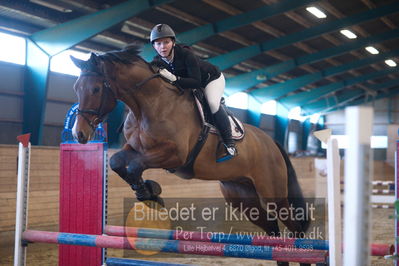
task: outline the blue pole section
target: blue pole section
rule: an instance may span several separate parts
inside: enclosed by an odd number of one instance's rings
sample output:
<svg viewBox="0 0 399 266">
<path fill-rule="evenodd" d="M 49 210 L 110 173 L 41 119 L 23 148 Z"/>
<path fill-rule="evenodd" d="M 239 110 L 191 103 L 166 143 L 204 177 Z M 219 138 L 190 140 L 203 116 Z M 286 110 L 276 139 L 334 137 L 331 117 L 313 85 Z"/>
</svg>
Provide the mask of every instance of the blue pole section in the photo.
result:
<svg viewBox="0 0 399 266">
<path fill-rule="evenodd" d="M 145 266 L 149 265 L 156 266 L 191 266 L 187 264 L 180 264 L 170 263 L 160 262 L 141 260 L 132 259 L 112 258 L 108 258 L 106 261 L 106 265 L 109 266 Z"/>
</svg>

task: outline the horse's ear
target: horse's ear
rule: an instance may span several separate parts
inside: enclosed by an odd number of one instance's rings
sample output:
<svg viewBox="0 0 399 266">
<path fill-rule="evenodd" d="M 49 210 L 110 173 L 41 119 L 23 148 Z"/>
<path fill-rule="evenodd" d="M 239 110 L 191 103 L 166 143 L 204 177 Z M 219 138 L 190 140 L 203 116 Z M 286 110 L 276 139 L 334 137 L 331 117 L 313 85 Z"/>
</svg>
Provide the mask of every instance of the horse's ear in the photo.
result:
<svg viewBox="0 0 399 266">
<path fill-rule="evenodd" d="M 79 59 L 71 55 L 70 56 L 70 57 L 72 61 L 79 69 L 83 70 L 87 64 L 86 65 L 86 61 Z"/>
<path fill-rule="evenodd" d="M 88 61 L 89 63 L 90 61 L 90 64 L 94 65 L 94 66 L 98 64 L 98 58 L 97 60 L 98 56 L 94 53 L 91 53 L 90 57 Z"/>
</svg>

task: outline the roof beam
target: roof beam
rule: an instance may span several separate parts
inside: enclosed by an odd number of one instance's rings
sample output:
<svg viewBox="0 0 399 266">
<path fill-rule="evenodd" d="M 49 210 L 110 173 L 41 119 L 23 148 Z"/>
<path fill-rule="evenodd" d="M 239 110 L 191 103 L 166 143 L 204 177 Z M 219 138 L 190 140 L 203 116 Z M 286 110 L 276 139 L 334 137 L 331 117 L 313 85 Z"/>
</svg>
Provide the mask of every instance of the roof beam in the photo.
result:
<svg viewBox="0 0 399 266">
<path fill-rule="evenodd" d="M 322 2 L 321 4 L 320 2 L 320 6 L 328 12 L 332 14 L 338 18 L 344 18 L 345 16 L 343 13 L 336 8 L 330 3 L 326 2 Z M 370 36 L 367 31 L 363 29 L 360 25 L 354 25 L 350 28 L 353 30 L 360 36 L 363 37 L 368 37 Z M 350 53 L 355 56 L 360 58 L 361 57 L 359 53 L 354 51 Z M 371 65 L 371 67 L 377 70 L 381 70 L 381 67 L 377 65 Z M 330 40 L 331 38 L 333 36 L 330 36 Z M 379 47 L 382 48 L 382 47 L 383 46 Z"/>
<path fill-rule="evenodd" d="M 399 49 L 394 51 L 371 56 L 358 60 L 353 61 L 349 63 L 334 67 L 329 68 L 319 72 L 302 76 L 301 77 L 290 80 L 285 83 L 286 87 L 294 87 L 298 88 L 303 86 L 317 81 L 327 76 L 334 75 L 338 74 L 342 72 L 347 71 L 358 68 L 363 66 L 372 64 L 390 57 L 399 56 Z M 285 97 L 279 100 L 284 105 L 292 107 L 296 106 L 300 106 L 304 104 L 313 99 L 320 97 L 319 94 L 314 94 L 319 92 L 321 88 L 317 88 L 309 91 L 298 93 L 297 94 Z M 330 85 L 322 86 L 327 88 Z M 267 96 L 273 97 L 273 94 Z M 267 87 L 266 90 L 270 90 Z M 269 86 L 272 87 L 273 85 Z"/>
<path fill-rule="evenodd" d="M 399 86 L 395 88 L 392 88 L 390 91 L 386 92 L 380 94 L 375 97 L 362 98 L 362 99 L 355 100 L 351 102 L 349 102 L 343 106 L 339 106 L 333 109 L 329 109 L 328 112 L 334 111 L 345 107 L 348 106 L 358 105 L 378 100 L 384 98 L 388 98 L 396 95 L 399 94 Z M 364 94 L 365 97 L 368 95 Z"/>
<path fill-rule="evenodd" d="M 213 23 L 206 24 L 189 31 L 178 34 L 177 37 L 181 42 L 188 44 L 192 44 L 216 34 L 231 30 L 235 28 L 249 24 L 294 9 L 316 1 L 317 0 L 298 0 L 294 1 L 290 0 L 284 0 L 274 4 L 265 6 L 234 16 L 232 16 L 226 19 Z M 150 43 L 143 47 L 141 55 L 145 60 L 151 60 L 153 53 L 153 49 Z"/>
<path fill-rule="evenodd" d="M 389 39 L 396 38 L 399 34 L 399 29 L 395 29 L 375 35 L 371 37 L 358 39 L 355 41 L 348 42 L 342 45 L 319 51 L 319 52 L 303 56 L 264 68 L 230 78 L 226 80 L 226 92 L 229 96 L 234 93 L 243 91 L 262 82 L 263 81 L 257 80 L 257 75 L 264 75 L 270 79 L 271 78 L 291 70 L 302 64 L 307 64 L 340 55 L 368 44 L 381 42 Z M 274 84 L 274 89 L 271 90 L 267 87 L 255 90 L 250 93 L 259 98 L 266 97 L 269 101 L 271 97 L 267 97 L 271 93 L 274 94 L 275 98 L 282 96 L 297 89 L 298 88 L 286 87 L 282 84 Z M 283 94 L 275 90 L 283 90 L 284 94 Z"/>
<path fill-rule="evenodd" d="M 355 99 L 356 99 L 363 95 L 368 93 L 361 89 L 354 89 L 356 90 L 351 90 L 347 92 L 337 96 L 332 96 L 316 102 L 306 105 L 301 108 L 307 113 L 313 113 L 333 109 Z M 399 79 L 395 79 L 379 84 L 369 85 L 368 88 L 374 92 L 399 85 Z"/>
<path fill-rule="evenodd" d="M 392 29 L 396 28 L 395 24 L 390 19 L 386 17 L 381 17 L 380 20 L 385 24 Z M 371 0 L 361 0 L 369 9 L 373 9 L 377 7 L 376 6 Z"/>
<path fill-rule="evenodd" d="M 106 9 L 57 25 L 35 33 L 30 36 L 27 41 L 27 49 L 26 70 L 24 80 L 24 99 L 23 122 L 23 132 L 31 132 L 31 143 L 39 146 L 42 142 L 42 134 L 45 115 L 50 58 L 55 55 L 78 44 L 107 29 L 112 26 L 117 24 L 155 5 L 170 2 L 170 0 L 130 0 Z M 117 114 L 121 116 L 123 113 Z"/>
<path fill-rule="evenodd" d="M 220 0 L 204 0 L 202 1 L 232 16 L 242 13 L 240 10 Z M 251 26 L 274 37 L 278 38 L 285 35 L 285 33 L 261 21 L 251 23 Z M 297 15 L 294 10 L 283 13 L 285 15 L 306 28 L 310 27 L 309 23 L 305 22 L 303 18 Z M 304 43 L 297 43 L 293 46 L 295 46 L 304 51 L 308 53 L 312 53 L 316 50 Z M 275 51 L 269 51 L 267 54 L 279 60 L 284 61 L 290 59 L 283 55 L 279 52 Z M 301 66 L 302 69 L 309 72 L 317 71 L 312 67 L 307 65 L 305 66 Z M 249 60 L 244 63 L 243 61 L 239 64 L 234 65 L 234 69 L 241 64 L 247 64 Z M 250 43 L 243 45 L 248 46 L 255 45 L 255 41 Z M 272 4 L 275 2 L 263 1 L 268 5 Z M 276 82 L 281 82 L 280 77 L 279 79 L 275 79 Z M 287 79 L 290 78 L 285 76 L 281 78 Z M 259 68 L 263 66 L 261 66 L 254 68 Z M 298 18 L 300 20 L 298 23 Z"/>
<path fill-rule="evenodd" d="M 78 18 L 74 20 L 43 30 L 32 35 L 30 38 L 34 43 L 48 54 L 52 56 L 72 47 L 77 44 L 92 37 L 101 32 L 153 6 L 171 2 L 171 0 L 157 0 L 153 1 L 147 0 L 130 0 L 104 10 Z"/>
<path fill-rule="evenodd" d="M 366 94 L 360 95 L 365 97 L 362 98 L 356 97 L 354 99 L 350 99 L 344 103 L 340 103 L 340 104 L 336 106 L 332 106 L 324 110 L 318 111 L 312 111 L 312 113 L 321 113 L 323 114 L 331 112 L 342 109 L 348 106 L 352 106 L 364 104 L 369 102 L 378 100 L 383 98 L 387 98 L 398 95 L 399 93 L 399 87 L 393 89 L 388 92 L 385 92 L 381 93 L 374 97 L 367 97 L 366 99 Z"/>
<path fill-rule="evenodd" d="M 383 16 L 394 13 L 399 11 L 399 5 L 395 4 L 388 5 L 368 11 L 363 12 L 352 16 L 322 24 L 291 34 L 258 44 L 245 47 L 226 54 L 220 55 L 209 59 L 208 61 L 219 66 L 223 70 L 231 67 L 258 54 L 286 46 L 325 34 L 339 29 Z"/>
<path fill-rule="evenodd" d="M 312 91 L 308 93 L 302 93 L 303 100 L 299 101 L 295 103 L 291 102 L 287 103 L 283 102 L 281 103 L 289 109 L 298 106 L 309 106 L 308 102 L 319 98 L 323 96 L 337 91 L 343 88 L 362 82 L 378 77 L 394 73 L 394 71 L 388 71 L 391 69 L 385 69 L 385 70 L 374 72 L 367 75 L 363 75 L 355 78 L 333 83 L 317 88 Z M 386 83 L 392 86 L 396 84 L 397 80 L 392 80 Z M 375 84 L 372 86 L 376 86 L 379 84 Z M 323 100 L 321 98 L 318 102 Z"/>
<path fill-rule="evenodd" d="M 383 76 L 389 73 L 393 73 L 392 69 L 387 69 L 385 70 L 371 73 L 371 74 L 361 76 L 353 79 L 349 79 L 344 81 L 331 84 L 331 86 L 327 85 L 326 88 L 320 88 L 320 94 L 328 94 L 342 89 L 349 86 L 353 85 L 357 83 L 363 82 Z M 308 109 L 306 110 L 315 109 L 326 109 L 325 103 L 334 102 L 333 100 L 336 96 L 334 96 L 323 98 L 315 102 L 301 106 L 302 109 Z M 397 80 L 391 81 L 388 84 L 392 86 L 396 84 Z M 347 93 L 344 93 L 341 97 L 345 98 Z M 363 92 L 365 90 L 360 90 Z"/>
</svg>

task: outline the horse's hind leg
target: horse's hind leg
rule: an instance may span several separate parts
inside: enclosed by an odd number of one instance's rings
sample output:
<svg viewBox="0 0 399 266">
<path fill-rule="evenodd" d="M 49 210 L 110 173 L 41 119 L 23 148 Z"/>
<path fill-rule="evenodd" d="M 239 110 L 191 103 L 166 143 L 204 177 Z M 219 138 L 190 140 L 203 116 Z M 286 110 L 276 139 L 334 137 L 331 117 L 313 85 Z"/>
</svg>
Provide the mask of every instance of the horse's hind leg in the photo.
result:
<svg viewBox="0 0 399 266">
<path fill-rule="evenodd" d="M 110 162 L 110 168 L 114 171 L 131 186 L 131 188 L 135 191 L 137 199 L 141 201 L 148 200 L 160 201 L 158 195 L 161 194 L 161 188 L 157 182 L 149 180 L 144 181 L 142 177 L 142 173 L 146 168 L 143 163 L 141 163 L 140 157 L 138 153 L 130 148 L 125 146 L 122 150 L 116 153 L 111 157 Z"/>
<path fill-rule="evenodd" d="M 276 237 L 280 237 L 281 233 L 278 224 L 277 218 L 272 216 L 266 212 L 262 206 L 260 199 L 252 182 L 249 178 L 240 178 L 233 181 L 222 181 L 220 187 L 223 194 L 227 202 L 231 204 L 235 208 L 239 208 L 241 203 L 245 214 L 252 223 L 256 225 L 262 229 L 270 236 Z M 256 208 L 259 212 L 259 216 L 251 218 L 253 217 L 244 211 L 249 212 L 251 208 Z M 290 264 L 287 262 L 277 262 L 277 265 L 282 266 L 287 266 Z M 300 266 L 306 266 L 311 264 L 305 264 L 301 263 Z"/>
<path fill-rule="evenodd" d="M 254 224 L 261 228 L 270 236 L 279 236 L 279 229 L 277 221 L 272 219 L 266 219 L 268 218 L 261 205 L 258 196 L 251 180 L 243 177 L 232 181 L 221 181 L 220 185 L 222 193 L 227 202 L 234 208 L 238 208 L 242 205 L 242 209 L 248 212 L 251 208 L 255 208 L 259 210 L 259 217 L 253 217 L 256 219 L 251 219 L 252 215 L 251 217 L 248 213 L 245 213 L 249 220 Z"/>
<path fill-rule="evenodd" d="M 252 223 L 256 225 L 262 229 L 270 236 L 276 237 L 280 236 L 280 232 L 277 220 L 268 218 L 266 213 L 262 207 L 254 186 L 251 180 L 247 178 L 240 178 L 233 181 L 222 181 L 220 185 L 222 193 L 226 200 L 231 206 L 235 208 L 239 208 L 241 204 L 245 214 Z M 249 212 L 251 208 L 255 208 L 259 210 L 259 216 L 251 219 L 253 217 L 244 211 Z M 282 266 L 287 266 L 290 265 L 286 262 L 277 262 L 277 265 Z"/>
</svg>

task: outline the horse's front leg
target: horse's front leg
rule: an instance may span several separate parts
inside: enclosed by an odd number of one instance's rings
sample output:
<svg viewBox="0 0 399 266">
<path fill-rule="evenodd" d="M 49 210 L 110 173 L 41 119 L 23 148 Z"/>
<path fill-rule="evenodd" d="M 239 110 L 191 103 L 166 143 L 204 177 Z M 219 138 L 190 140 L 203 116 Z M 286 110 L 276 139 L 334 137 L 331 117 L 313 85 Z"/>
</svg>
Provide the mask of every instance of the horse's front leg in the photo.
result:
<svg viewBox="0 0 399 266">
<path fill-rule="evenodd" d="M 110 168 L 114 171 L 131 186 L 131 188 L 135 191 L 137 199 L 141 201 L 147 200 L 151 200 L 161 202 L 160 198 L 158 197 L 161 193 L 161 188 L 159 184 L 155 181 L 149 180 L 144 181 L 142 177 L 143 171 L 147 169 L 144 163 L 142 162 L 141 155 L 134 150 L 129 147 L 125 146 L 122 150 L 116 153 L 111 157 L 110 162 Z"/>
</svg>

